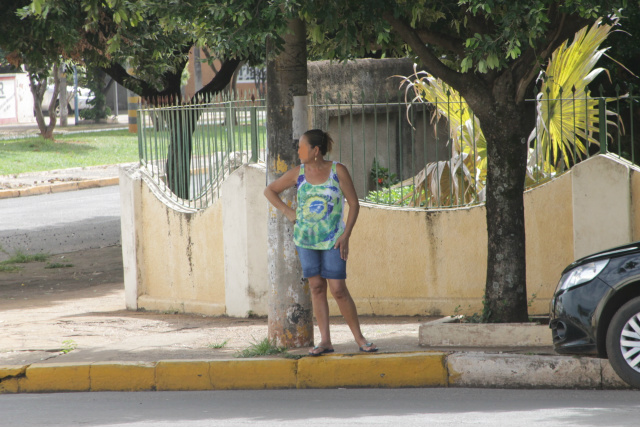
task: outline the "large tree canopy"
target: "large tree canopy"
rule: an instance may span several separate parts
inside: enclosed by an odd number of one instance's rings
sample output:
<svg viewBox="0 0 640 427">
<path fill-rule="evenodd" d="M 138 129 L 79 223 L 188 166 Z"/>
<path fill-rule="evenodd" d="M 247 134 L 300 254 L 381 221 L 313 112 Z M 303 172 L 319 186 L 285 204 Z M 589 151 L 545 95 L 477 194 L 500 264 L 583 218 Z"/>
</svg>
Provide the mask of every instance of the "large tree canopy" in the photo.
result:
<svg viewBox="0 0 640 427">
<path fill-rule="evenodd" d="M 489 0 L 394 1 L 382 0 L 320 0 L 311 2 L 244 0 L 213 1 L 207 0 L 178 1 L 146 0 L 32 0 L 31 11 L 47 18 L 51 13 L 66 14 L 73 25 L 63 27 L 79 39 L 76 50 L 79 55 L 97 62 L 114 78 L 143 96 L 177 95 L 181 71 L 186 64 L 187 52 L 194 44 L 206 46 L 225 62 L 222 71 L 203 91 L 217 90 L 221 81 L 243 60 L 256 61 L 263 58 L 265 42 L 271 36 L 277 48 L 287 16 L 299 15 L 307 24 L 311 56 L 345 60 L 374 53 L 381 55 L 411 55 L 430 73 L 446 82 L 461 94 L 480 120 L 487 142 L 486 210 L 487 214 L 488 252 L 485 300 L 485 318 L 490 321 L 527 321 L 524 215 L 523 194 L 528 146 L 526 142 L 535 117 L 527 111 L 525 102 L 534 80 L 556 47 L 582 27 L 621 9 L 623 17 L 627 0 L 531 0 L 526 2 Z M 135 77 L 125 72 L 125 62 L 136 69 Z M 629 8 L 639 8 L 638 0 L 629 0 Z"/>
<path fill-rule="evenodd" d="M 211 53 L 212 58 L 220 59 L 223 65 L 220 71 L 211 82 L 203 87 L 199 94 L 214 93 L 223 89 L 228 83 L 240 62 L 245 61 L 256 63 L 264 60 L 264 48 L 267 37 L 273 38 L 277 46 L 283 42 L 278 35 L 285 25 L 283 14 L 268 3 L 257 0 L 238 0 L 226 2 L 215 2 L 203 0 L 183 1 L 143 0 L 136 1 L 114 0 L 34 0 L 29 7 L 30 13 L 41 17 L 43 21 L 49 20 L 52 13 L 62 14 L 74 18 L 65 30 L 73 34 L 79 41 L 68 53 L 78 56 L 94 66 L 99 66 L 119 83 L 141 96 L 150 98 L 170 96 L 179 97 L 181 75 L 188 62 L 188 52 L 194 46 L 206 46 Z"/>
<path fill-rule="evenodd" d="M 359 55 L 368 50 L 396 51 L 405 48 L 426 71 L 446 82 L 463 96 L 480 121 L 487 141 L 486 213 L 487 217 L 488 251 L 484 317 L 488 322 L 527 321 L 525 241 L 523 192 L 526 173 L 527 137 L 534 124 L 534 116 L 526 109 L 525 98 L 531 95 L 532 83 L 556 47 L 582 27 L 627 6 L 627 1 L 566 1 L 534 0 L 526 2 L 513 2 L 486 0 L 414 1 L 356 0 L 348 1 L 320 0 L 302 4 L 301 14 L 308 22 L 310 38 L 317 44 L 313 54 L 342 59 Z"/>
<path fill-rule="evenodd" d="M 28 9 L 29 15 L 40 17 L 40 21 L 47 22 L 54 13 L 72 17 L 73 25 L 63 27 L 78 39 L 78 43 L 64 52 L 81 58 L 87 63 L 100 68 L 120 84 L 153 103 L 170 101 L 174 103 L 199 102 L 200 96 L 214 94 L 223 90 L 229 83 L 241 62 L 255 63 L 264 61 L 266 41 L 269 37 L 277 48 L 283 44 L 280 35 L 287 24 L 282 9 L 261 0 L 234 0 L 223 2 L 192 0 L 188 2 L 159 0 L 33 0 Z M 171 122 L 171 140 L 166 168 L 169 187 L 180 197 L 189 198 L 188 182 L 189 162 L 192 146 L 192 136 L 200 111 L 196 109 L 186 116 L 177 115 Z M 189 51 L 195 46 L 207 48 L 212 59 L 220 59 L 222 65 L 211 81 L 205 84 L 192 100 L 183 100 L 181 96 L 182 74 L 189 61 Z"/>
</svg>

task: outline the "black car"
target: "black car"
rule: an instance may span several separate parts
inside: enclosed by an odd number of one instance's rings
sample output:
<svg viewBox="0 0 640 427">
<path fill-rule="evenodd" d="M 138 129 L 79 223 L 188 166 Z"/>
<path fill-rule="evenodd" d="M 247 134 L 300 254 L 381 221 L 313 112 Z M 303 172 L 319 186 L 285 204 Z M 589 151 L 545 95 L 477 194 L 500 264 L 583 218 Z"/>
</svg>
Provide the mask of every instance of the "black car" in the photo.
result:
<svg viewBox="0 0 640 427">
<path fill-rule="evenodd" d="M 624 381 L 635 387 L 640 388 L 640 241 L 587 256 L 574 262 L 565 269 L 550 304 L 550 323 L 555 351 L 562 354 L 587 354 L 609 359 L 614 370 Z"/>
</svg>

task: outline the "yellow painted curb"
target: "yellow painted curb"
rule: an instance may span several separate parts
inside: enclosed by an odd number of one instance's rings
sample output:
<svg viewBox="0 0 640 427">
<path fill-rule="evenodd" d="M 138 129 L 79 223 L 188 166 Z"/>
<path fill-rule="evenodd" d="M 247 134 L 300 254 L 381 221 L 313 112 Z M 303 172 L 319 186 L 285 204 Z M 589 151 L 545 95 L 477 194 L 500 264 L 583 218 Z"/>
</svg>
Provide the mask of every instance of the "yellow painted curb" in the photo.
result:
<svg viewBox="0 0 640 427">
<path fill-rule="evenodd" d="M 18 377 L 22 376 L 26 373 L 27 365 L 0 365 L 0 394 L 5 393 L 17 393 L 19 389 Z"/>
<path fill-rule="evenodd" d="M 58 363 L 60 364 L 34 364 L 29 366 L 26 370 L 24 378 L 19 378 L 19 392 L 41 392 L 64 391 L 90 391 L 90 364 Z"/>
<path fill-rule="evenodd" d="M 135 391 L 154 390 L 156 385 L 155 376 L 155 363 L 133 362 L 102 362 L 91 364 L 90 373 L 90 387 L 91 391 Z"/>
<path fill-rule="evenodd" d="M 55 183 L 50 185 L 50 192 L 52 193 L 56 193 L 77 190 L 78 188 L 78 183 L 76 182 L 65 182 L 61 183 Z"/>
<path fill-rule="evenodd" d="M 79 190 L 99 187 L 110 186 L 119 184 L 119 177 L 113 177 L 109 178 L 105 178 L 88 180 L 78 181 L 77 186 Z"/>
<path fill-rule="evenodd" d="M 367 387 L 411 387 L 448 386 L 448 374 L 445 364 L 446 354 L 438 352 L 425 352 L 404 354 L 350 355 L 333 355 L 314 358 L 306 357 L 299 360 L 272 358 L 228 360 L 168 360 L 156 362 L 101 362 L 89 364 L 55 363 L 43 363 L 26 366 L 0 366 L 0 393 L 75 391 L 207 390 L 306 388 Z"/>
<path fill-rule="evenodd" d="M 210 361 L 210 369 L 211 382 L 214 389 L 263 389 L 296 388 L 296 360 L 288 359 L 249 359 L 245 360 L 232 360 Z"/>
<path fill-rule="evenodd" d="M 445 353 L 432 353 L 345 355 L 314 357 L 306 357 L 298 361 L 298 375 L 297 388 L 371 387 L 410 387 L 447 386 L 447 372 L 445 366 Z"/>
<path fill-rule="evenodd" d="M 175 360 L 159 361 L 156 366 L 156 389 L 159 391 L 182 390 L 209 390 L 213 389 L 210 376 L 210 361 Z"/>
<path fill-rule="evenodd" d="M 10 189 L 6 190 L 0 190 L 0 199 L 10 198 L 19 197 L 20 195 L 20 190 L 16 189 Z"/>
</svg>

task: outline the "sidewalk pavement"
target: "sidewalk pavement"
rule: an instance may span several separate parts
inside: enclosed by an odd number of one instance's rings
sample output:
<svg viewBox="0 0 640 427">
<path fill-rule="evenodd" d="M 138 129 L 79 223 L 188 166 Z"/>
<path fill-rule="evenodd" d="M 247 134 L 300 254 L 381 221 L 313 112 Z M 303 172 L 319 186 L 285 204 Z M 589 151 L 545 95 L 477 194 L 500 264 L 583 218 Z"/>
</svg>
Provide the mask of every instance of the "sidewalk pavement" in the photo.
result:
<svg viewBox="0 0 640 427">
<path fill-rule="evenodd" d="M 239 319 L 170 313 L 133 312 L 125 310 L 123 284 L 118 270 L 119 280 L 96 284 L 81 276 L 84 281 L 69 288 L 22 290 L 17 282 L 5 296 L 0 294 L 0 325 L 3 337 L 0 343 L 0 393 L 76 391 L 112 391 L 372 387 L 455 387 L 510 388 L 622 389 L 630 387 L 618 378 L 606 360 L 555 355 L 550 344 L 550 332 L 546 326 L 513 325 L 507 330 L 497 330 L 494 325 L 449 324 L 424 318 L 361 317 L 364 335 L 379 346 L 380 352 L 372 354 L 359 353 L 347 327 L 340 318 L 332 319 L 332 339 L 337 352 L 319 357 L 306 356 L 308 349 L 292 349 L 288 354 L 253 358 L 237 358 L 238 352 L 267 337 L 267 319 Z M 0 197 L 15 197 L 117 184 L 118 165 L 1 176 Z M 119 252 L 119 246 L 100 250 Z M 96 266 L 96 278 L 104 273 Z M 4 134 L 5 126 L 0 126 L 0 136 Z"/>
</svg>

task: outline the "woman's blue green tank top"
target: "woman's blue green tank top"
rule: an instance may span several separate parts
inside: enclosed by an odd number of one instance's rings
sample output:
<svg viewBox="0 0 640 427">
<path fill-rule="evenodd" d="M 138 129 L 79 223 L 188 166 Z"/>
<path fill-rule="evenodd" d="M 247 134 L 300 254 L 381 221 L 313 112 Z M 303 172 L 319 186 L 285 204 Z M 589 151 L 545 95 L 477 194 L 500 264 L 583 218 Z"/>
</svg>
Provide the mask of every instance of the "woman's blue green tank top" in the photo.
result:
<svg viewBox="0 0 640 427">
<path fill-rule="evenodd" d="M 298 246 L 309 249 L 323 250 L 332 249 L 339 236 L 344 232 L 345 226 L 343 219 L 344 196 L 340 188 L 337 172 L 337 162 L 333 162 L 328 180 L 324 184 L 314 185 L 306 182 L 304 164 L 301 165 L 297 183 L 297 198 L 296 221 L 294 228 L 294 243 Z"/>
</svg>

